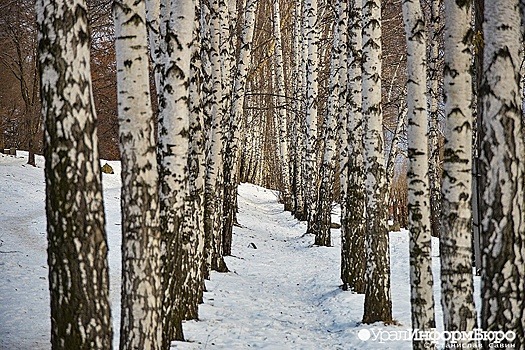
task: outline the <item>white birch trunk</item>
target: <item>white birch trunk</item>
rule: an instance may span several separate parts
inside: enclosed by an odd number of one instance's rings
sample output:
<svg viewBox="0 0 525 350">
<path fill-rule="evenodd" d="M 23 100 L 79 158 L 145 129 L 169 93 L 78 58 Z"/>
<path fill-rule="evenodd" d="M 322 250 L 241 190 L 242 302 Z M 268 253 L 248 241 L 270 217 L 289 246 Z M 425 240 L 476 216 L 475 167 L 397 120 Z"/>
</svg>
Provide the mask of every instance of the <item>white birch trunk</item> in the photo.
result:
<svg viewBox="0 0 525 350">
<path fill-rule="evenodd" d="M 95 105 L 93 101 L 90 62 L 90 41 L 87 8 L 84 0 L 61 1 L 37 0 L 36 5 L 36 21 L 38 32 L 38 55 L 40 72 L 41 110 L 44 120 L 44 141 L 49 278 L 51 329 L 51 348 L 56 349 L 86 349 L 91 348 L 112 349 L 112 328 L 109 298 L 108 252 L 97 135 Z"/>
<path fill-rule="evenodd" d="M 362 104 L 363 114 L 366 124 L 364 147 L 366 155 L 365 167 L 366 171 L 367 216 L 366 257 L 367 264 L 366 271 L 366 281 L 363 323 L 373 323 L 378 321 L 391 322 L 392 318 L 392 309 L 390 285 L 390 265 L 389 242 L 387 218 L 388 204 L 388 192 L 384 161 L 382 124 L 383 120 L 381 101 L 381 0 L 363 0 L 363 100 Z"/>
<path fill-rule="evenodd" d="M 223 247 L 225 256 L 231 254 L 232 233 L 233 227 L 236 221 L 235 216 L 237 209 L 237 203 L 236 198 L 237 194 L 240 153 L 239 144 L 241 141 L 241 134 L 242 118 L 244 111 L 246 84 L 248 69 L 251 63 L 251 58 L 252 44 L 255 26 L 255 11 L 257 7 L 258 0 L 248 0 L 244 13 L 244 20 L 241 38 L 240 39 L 240 49 L 235 73 L 233 93 L 231 102 L 230 113 L 229 133 L 225 164 L 228 169 L 225 169 L 225 217 L 224 238 Z"/>
<path fill-rule="evenodd" d="M 223 97 L 224 93 L 222 80 L 223 78 L 220 46 L 222 33 L 221 26 L 224 10 L 220 11 L 219 0 L 212 0 L 210 3 L 210 21 L 209 25 L 210 45 L 210 58 L 212 78 L 211 117 L 211 124 L 208 139 L 206 186 L 205 191 L 205 228 L 207 244 L 207 262 L 211 269 L 221 271 L 227 271 L 223 258 L 222 249 L 223 177 L 223 129 L 224 104 Z"/>
<path fill-rule="evenodd" d="M 435 328 L 433 288 L 431 236 L 428 172 L 427 109 L 426 86 L 426 38 L 424 18 L 419 1 L 404 0 L 402 4 L 406 35 L 408 54 L 407 58 L 408 72 L 407 94 L 408 118 L 407 134 L 408 138 L 408 154 L 409 164 L 407 176 L 408 182 L 408 207 L 410 238 L 410 269 L 412 330 L 430 331 Z M 419 341 L 413 340 L 413 349 L 434 349 L 435 345 L 430 341 Z"/>
<path fill-rule="evenodd" d="M 470 68 L 471 54 L 468 39 L 470 34 L 471 8 L 468 2 L 461 3 L 451 0 L 445 0 L 445 67 L 444 72 L 445 108 L 446 119 L 444 165 L 442 192 L 442 229 L 440 240 L 442 302 L 445 331 L 470 331 L 476 326 L 476 314 L 473 299 L 472 253 L 471 246 L 471 191 L 472 123 L 471 99 L 472 99 Z"/>
<path fill-rule="evenodd" d="M 362 23 L 361 19 L 362 13 L 362 0 L 354 0 L 349 3 L 348 26 L 348 104 L 346 133 L 347 137 L 346 147 L 348 158 L 347 172 L 348 176 L 346 183 L 347 188 L 346 201 L 342 203 L 345 219 L 342 223 L 341 232 L 341 277 L 344 290 L 350 289 L 357 293 L 365 293 L 365 272 L 366 268 L 365 249 L 366 223 L 366 202 L 363 140 L 364 126 L 362 111 Z"/>
<path fill-rule="evenodd" d="M 122 277 L 120 349 L 160 349 L 162 333 L 161 314 L 160 239 L 158 177 L 155 147 L 155 129 L 149 89 L 149 71 L 147 39 L 145 1 L 122 0 L 114 2 L 118 99 L 118 111 L 122 173 L 122 191 L 121 198 L 122 220 Z"/>
<path fill-rule="evenodd" d="M 525 349 L 525 282 L 525 182 L 525 156 L 522 106 L 523 94 L 520 70 L 523 58 L 523 43 L 521 39 L 519 0 L 505 1 L 485 1 L 484 40 L 485 45 L 484 62 L 483 102 L 481 162 L 482 216 L 482 298 L 481 325 L 484 330 L 509 332 L 513 331 L 516 335 L 516 339 L 505 344 L 517 349 Z"/>
<path fill-rule="evenodd" d="M 193 39 L 194 15 L 195 17 L 194 0 L 161 0 L 161 46 L 166 45 L 163 59 L 162 92 L 159 98 L 158 150 L 159 164 L 159 187 L 161 228 L 163 236 L 162 250 L 163 258 L 163 288 L 164 292 L 163 311 L 163 348 L 167 348 L 172 340 L 183 340 L 182 321 L 184 313 L 183 284 L 189 272 L 184 255 L 189 254 L 188 237 L 189 233 L 184 218 L 186 202 L 188 198 L 188 166 L 190 105 L 189 101 L 190 67 Z"/>
<path fill-rule="evenodd" d="M 318 11 L 317 0 L 304 0 L 303 19 L 306 23 L 307 51 L 308 52 L 306 64 L 306 133 L 305 141 L 306 145 L 305 170 L 304 176 L 306 192 L 306 211 L 308 224 L 307 233 L 313 233 L 313 219 L 315 208 L 317 193 L 317 141 L 318 93 L 318 67 L 319 63 L 318 52 L 319 40 L 318 17 Z"/>
<path fill-rule="evenodd" d="M 278 128 L 278 144 L 280 156 L 280 166 L 282 185 L 281 194 L 284 204 L 285 210 L 291 211 L 292 207 L 290 191 L 289 160 L 288 149 L 288 132 L 287 119 L 285 83 L 282 40 L 281 33 L 281 18 L 279 4 L 279 0 L 273 0 L 273 29 L 275 41 L 274 63 L 276 80 L 277 121 L 276 127 Z"/>
</svg>

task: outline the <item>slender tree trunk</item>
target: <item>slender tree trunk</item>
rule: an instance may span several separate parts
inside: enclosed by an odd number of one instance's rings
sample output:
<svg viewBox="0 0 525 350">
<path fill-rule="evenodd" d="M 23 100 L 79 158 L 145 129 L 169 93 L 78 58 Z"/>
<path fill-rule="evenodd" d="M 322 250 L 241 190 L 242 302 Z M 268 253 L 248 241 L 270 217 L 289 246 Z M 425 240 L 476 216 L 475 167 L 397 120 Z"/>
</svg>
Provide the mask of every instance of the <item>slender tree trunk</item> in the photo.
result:
<svg viewBox="0 0 525 350">
<path fill-rule="evenodd" d="M 223 168 L 223 114 L 224 110 L 223 106 L 223 94 L 221 53 L 220 49 L 221 41 L 221 13 L 218 0 L 212 0 L 210 3 L 210 21 L 209 25 L 210 45 L 210 60 L 212 72 L 212 87 L 213 95 L 211 98 L 211 121 L 210 134 L 208 137 L 207 168 L 205 194 L 205 229 L 207 244 L 207 258 L 208 264 L 212 270 L 226 272 L 227 268 L 223 258 L 222 232 Z"/>
<path fill-rule="evenodd" d="M 163 59 L 162 93 L 159 97 L 159 113 L 158 138 L 160 215 L 162 238 L 162 279 L 164 295 L 163 304 L 163 349 L 168 348 L 171 340 L 183 340 L 182 321 L 184 317 L 187 297 L 184 293 L 184 283 L 190 273 L 191 267 L 188 263 L 193 234 L 185 223 L 185 207 L 189 196 L 188 185 L 188 167 L 190 107 L 189 98 L 191 48 L 193 44 L 193 32 L 195 14 L 194 1 L 188 0 L 161 0 L 161 44 L 166 48 Z"/>
<path fill-rule="evenodd" d="M 85 1 L 52 1 L 40 0 L 36 2 L 42 109 L 45 122 L 44 141 L 46 192 L 46 208 L 48 243 L 49 283 L 51 306 L 51 349 L 112 349 L 112 329 L 109 299 L 109 284 L 106 237 L 101 174 L 98 156 L 98 142 L 96 134 L 96 119 L 90 74 L 89 35 L 87 8 Z"/>
<path fill-rule="evenodd" d="M 276 91 L 277 95 L 277 110 L 278 124 L 276 125 L 278 132 L 278 142 L 281 176 L 282 185 L 281 194 L 284 204 L 285 211 L 292 211 L 292 202 L 290 192 L 289 160 L 288 147 L 288 140 L 287 111 L 286 106 L 287 102 L 285 96 L 286 95 L 283 56 L 283 48 L 281 34 L 281 17 L 279 5 L 279 0 L 273 0 L 273 27 L 275 42 L 275 51 L 274 62 L 277 87 Z"/>
<path fill-rule="evenodd" d="M 341 85 L 339 70 L 341 69 L 342 61 L 342 53 L 343 47 L 341 37 L 343 32 L 347 30 L 346 25 L 346 14 L 347 10 L 345 1 L 338 1 L 334 7 L 334 29 L 331 59 L 329 91 L 327 114 L 324 124 L 324 153 L 320 171 L 321 175 L 321 181 L 314 220 L 315 222 L 315 244 L 322 246 L 331 246 L 331 214 L 334 188 L 334 184 L 336 153 L 336 139 L 337 117 L 342 112 L 339 104 Z"/>
<path fill-rule="evenodd" d="M 520 29 L 519 0 L 507 1 L 496 0 L 485 2 L 484 40 L 485 44 L 484 59 L 484 78 L 482 86 L 482 95 L 483 107 L 481 160 L 482 218 L 482 300 L 481 323 L 484 330 L 492 331 L 515 332 L 516 340 L 508 342 L 516 349 L 525 349 L 525 299 L 525 223 L 524 219 L 525 205 L 525 173 L 522 113 L 522 96 L 520 68 L 523 52 Z"/>
<path fill-rule="evenodd" d="M 233 93 L 231 103 L 230 113 L 229 134 L 225 156 L 225 217 L 223 241 L 223 251 L 224 255 L 230 255 L 231 251 L 233 228 L 235 221 L 235 213 L 237 209 L 237 203 L 236 203 L 238 183 L 238 171 L 240 155 L 239 143 L 241 142 L 241 129 L 245 98 L 246 86 L 248 71 L 251 61 L 251 54 L 253 37 L 255 25 L 255 11 L 257 7 L 258 0 L 248 0 L 244 13 L 244 20 L 241 38 L 240 39 L 240 50 L 235 73 Z"/>
<path fill-rule="evenodd" d="M 148 56 L 144 1 L 115 1 L 113 7 L 115 24 L 120 145 L 122 169 L 122 190 L 121 199 L 122 221 L 122 276 L 120 349 L 136 349 L 140 348 L 161 349 L 161 308 L 160 241 L 158 183 L 157 165 L 155 147 L 154 122 L 149 89 L 149 70 L 148 61 L 143 58 Z"/>
<path fill-rule="evenodd" d="M 200 0 L 195 0 L 194 5 L 194 19 L 193 34 L 194 42 L 191 53 L 189 87 L 189 102 L 190 108 L 189 123 L 188 186 L 189 196 L 185 204 L 185 233 L 182 237 L 183 248 L 187 253 L 183 255 L 183 263 L 188 265 L 188 274 L 182 286 L 185 306 L 183 310 L 183 320 L 198 319 L 198 304 L 202 302 L 204 287 L 204 247 L 205 243 L 204 226 L 204 206 L 205 160 L 205 151 L 203 98 L 201 88 L 203 83 L 201 59 L 200 28 L 201 11 Z"/>
<path fill-rule="evenodd" d="M 345 207 L 346 219 L 342 222 L 341 243 L 342 253 L 341 262 L 341 278 L 343 282 L 343 289 L 350 289 L 357 293 L 365 293 L 365 281 L 366 259 L 365 255 L 366 219 L 365 169 L 364 164 L 363 137 L 364 127 L 362 111 L 362 24 L 361 18 L 362 8 L 362 0 L 354 0 L 349 4 L 348 27 L 348 114 L 346 134 L 348 138 L 346 147 L 348 156 L 348 171 L 346 201 L 341 204 Z"/>
<path fill-rule="evenodd" d="M 442 193 L 442 227 L 440 239 L 442 303 L 445 331 L 470 331 L 476 326 L 476 314 L 473 298 L 472 256 L 471 243 L 471 168 L 472 146 L 471 77 L 469 72 L 471 56 L 469 38 L 471 34 L 471 1 L 460 2 L 445 0 L 445 61 L 444 78 L 446 123 L 445 132 L 445 145 Z"/>
<path fill-rule="evenodd" d="M 440 232 L 441 194 L 441 177 L 440 154 L 439 131 L 439 105 L 441 101 L 439 65 L 439 52 L 440 48 L 442 23 L 440 11 L 442 0 L 433 0 L 431 6 L 430 28 L 429 43 L 429 60 L 428 69 L 429 85 L 428 98 L 430 99 L 429 124 L 429 174 L 430 196 L 431 220 L 432 235 L 439 238 Z"/>
<path fill-rule="evenodd" d="M 403 11 L 408 53 L 407 61 L 408 65 L 407 101 L 408 109 L 408 150 L 409 166 L 407 175 L 408 183 L 408 200 L 410 243 L 410 270 L 412 318 L 412 330 L 430 331 L 435 328 L 431 244 L 431 237 L 428 172 L 427 112 L 426 83 L 426 38 L 424 18 L 419 1 L 403 0 Z M 430 341 L 419 341 L 413 340 L 413 349 L 434 349 L 435 345 Z"/>
<path fill-rule="evenodd" d="M 306 212 L 308 224 L 307 233 L 314 233 L 313 229 L 315 224 L 313 218 L 315 208 L 317 193 L 317 151 L 316 142 L 317 138 L 318 96 L 318 67 L 319 63 L 318 52 L 319 41 L 318 18 L 318 11 L 317 0 L 304 0 L 303 11 L 303 21 L 306 21 L 307 47 L 308 52 L 306 64 L 306 132 L 305 141 L 306 145 L 305 170 L 304 178 L 306 193 Z"/>
<path fill-rule="evenodd" d="M 367 205 L 366 262 L 367 260 L 366 276 L 365 299 L 363 323 L 371 323 L 382 321 L 387 323 L 392 321 L 392 308 L 390 286 L 390 261 L 388 227 L 387 221 L 388 213 L 388 193 L 384 160 L 382 124 L 383 120 L 381 100 L 381 0 L 363 0 L 363 7 L 363 116 L 366 122 L 365 144 L 367 181 L 366 180 Z"/>
</svg>

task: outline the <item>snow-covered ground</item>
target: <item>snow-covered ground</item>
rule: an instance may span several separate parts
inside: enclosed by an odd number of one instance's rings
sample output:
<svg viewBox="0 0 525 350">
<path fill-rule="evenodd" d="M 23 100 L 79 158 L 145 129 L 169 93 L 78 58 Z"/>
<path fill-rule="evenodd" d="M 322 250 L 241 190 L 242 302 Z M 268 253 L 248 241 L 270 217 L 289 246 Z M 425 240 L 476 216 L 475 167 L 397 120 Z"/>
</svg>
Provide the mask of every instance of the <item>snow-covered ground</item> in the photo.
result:
<svg viewBox="0 0 525 350">
<path fill-rule="evenodd" d="M 239 227 L 235 227 L 232 254 L 226 261 L 231 273 L 212 273 L 200 312 L 200 321 L 185 322 L 184 329 L 188 342 L 172 343 L 176 349 L 245 349 L 250 348 L 281 349 L 411 349 L 411 341 L 384 341 L 372 340 L 378 331 L 405 331 L 411 327 L 410 318 L 408 259 L 408 236 L 406 231 L 392 232 L 390 238 L 393 315 L 399 326 L 361 325 L 364 296 L 342 291 L 339 287 L 340 238 L 339 230 L 332 230 L 334 247 L 312 247 L 313 237 L 304 235 L 306 228 L 305 224 L 297 221 L 276 202 L 276 192 L 244 183 L 239 190 Z M 46 231 L 44 203 L 45 190 L 42 157 L 37 157 L 37 168 L 25 165 L 27 154 L 19 153 L 18 158 L 0 154 L 0 349 L 49 349 L 49 302 L 47 278 Z M 108 234 L 111 293 L 116 346 L 118 341 L 120 292 L 120 167 L 118 162 L 108 162 L 115 170 L 115 175 L 104 174 L 104 193 Z M 439 283 L 436 279 L 435 290 L 438 330 L 442 330 Z M 434 258 L 434 277 L 439 277 L 439 259 Z M 479 279 L 475 278 L 477 307 L 479 305 Z M 370 330 L 371 339 L 364 341 L 357 335 L 367 334 L 366 330 Z M 434 256 L 438 256 L 437 241 L 434 242 Z M 340 221 L 336 212 L 333 221 Z"/>
</svg>

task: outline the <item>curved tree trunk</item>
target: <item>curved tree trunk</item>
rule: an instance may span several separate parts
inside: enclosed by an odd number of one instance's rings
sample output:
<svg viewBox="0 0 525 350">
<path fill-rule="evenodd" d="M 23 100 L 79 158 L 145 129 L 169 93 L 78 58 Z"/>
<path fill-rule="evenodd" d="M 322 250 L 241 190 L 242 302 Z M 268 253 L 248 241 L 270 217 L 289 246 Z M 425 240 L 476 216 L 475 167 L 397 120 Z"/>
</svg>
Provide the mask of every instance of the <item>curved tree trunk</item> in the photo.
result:
<svg viewBox="0 0 525 350">
<path fill-rule="evenodd" d="M 521 40 L 519 4 L 518 0 L 508 1 L 485 1 L 485 16 L 484 29 L 485 41 L 484 64 L 484 80 L 482 86 L 483 115 L 482 126 L 483 137 L 481 151 L 482 227 L 482 300 L 481 321 L 483 330 L 494 331 L 515 332 L 517 338 L 510 343 L 515 349 L 523 349 L 525 345 L 525 299 L 525 222 L 524 218 L 525 206 L 525 169 L 522 112 L 522 94 L 520 68 L 523 52 L 523 44 Z"/>
<path fill-rule="evenodd" d="M 408 183 L 408 202 L 410 241 L 410 271 L 412 319 L 412 330 L 430 331 L 435 328 L 431 244 L 431 236 L 428 169 L 427 114 L 426 81 L 426 41 L 425 24 L 420 2 L 411 0 L 404 0 L 402 4 L 406 35 L 408 54 L 407 60 L 408 66 L 407 100 L 408 110 L 408 152 L 409 166 L 407 175 Z M 435 345 L 430 341 L 419 341 L 413 340 L 413 349 L 434 349 Z"/>
<path fill-rule="evenodd" d="M 149 70 L 148 61 L 143 58 L 148 56 L 144 1 L 123 0 L 114 2 L 116 47 L 120 145 L 122 169 L 122 188 L 121 199 L 122 221 L 122 277 L 120 349 L 135 349 L 140 348 L 161 349 L 161 305 L 160 244 L 158 183 L 157 165 L 155 147 L 154 122 L 149 89 Z"/>
<path fill-rule="evenodd" d="M 470 1 L 460 3 L 453 0 L 446 0 L 445 5 L 445 64 L 444 77 L 446 125 L 445 130 L 445 145 L 442 193 L 442 229 L 440 238 L 442 302 L 445 331 L 470 331 L 476 326 L 476 313 L 473 300 L 473 289 L 471 235 L 471 191 L 472 121 L 471 100 L 472 100 L 470 68 L 471 53 L 468 39 L 471 33 L 470 23 L 471 17 Z"/>
<path fill-rule="evenodd" d="M 87 7 L 84 1 L 52 1 L 40 0 L 36 2 L 37 15 L 42 111 L 45 120 L 44 141 L 46 192 L 46 208 L 48 244 L 49 283 L 51 307 L 51 344 L 53 349 L 90 349 L 95 348 L 112 349 L 112 329 L 109 299 L 109 283 L 106 240 L 101 171 L 98 156 L 98 142 L 96 134 L 96 118 L 90 72 L 89 35 Z"/>
</svg>

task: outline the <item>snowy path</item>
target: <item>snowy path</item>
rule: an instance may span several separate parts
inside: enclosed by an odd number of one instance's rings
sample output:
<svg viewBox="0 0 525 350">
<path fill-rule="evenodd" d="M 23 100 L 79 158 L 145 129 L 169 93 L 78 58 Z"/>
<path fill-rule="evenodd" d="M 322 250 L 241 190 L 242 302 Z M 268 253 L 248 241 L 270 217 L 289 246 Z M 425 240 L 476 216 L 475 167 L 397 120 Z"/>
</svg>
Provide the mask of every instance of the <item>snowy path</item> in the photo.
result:
<svg viewBox="0 0 525 350">
<path fill-rule="evenodd" d="M 299 223 L 277 203 L 275 195 L 272 191 L 246 184 L 240 187 L 239 202 L 239 223 L 243 226 L 235 228 L 232 256 L 226 258 L 230 273 L 223 274 L 213 273 L 207 285 L 209 291 L 205 296 L 205 302 L 200 309 L 202 322 L 189 322 L 185 324 L 186 337 L 194 344 L 177 344 L 178 347 L 244 349 L 251 347 L 273 349 L 360 349 L 366 344 L 357 338 L 358 324 L 362 315 L 363 296 L 339 290 L 339 230 L 332 230 L 334 247 L 312 247 L 313 237 L 303 236 L 306 229 L 305 223 Z M 252 242 L 258 249 L 249 247 Z M 402 310 L 401 316 L 407 315 Z"/>
</svg>

